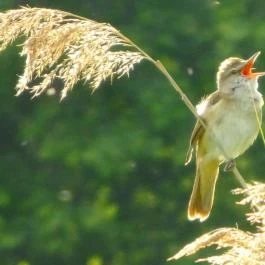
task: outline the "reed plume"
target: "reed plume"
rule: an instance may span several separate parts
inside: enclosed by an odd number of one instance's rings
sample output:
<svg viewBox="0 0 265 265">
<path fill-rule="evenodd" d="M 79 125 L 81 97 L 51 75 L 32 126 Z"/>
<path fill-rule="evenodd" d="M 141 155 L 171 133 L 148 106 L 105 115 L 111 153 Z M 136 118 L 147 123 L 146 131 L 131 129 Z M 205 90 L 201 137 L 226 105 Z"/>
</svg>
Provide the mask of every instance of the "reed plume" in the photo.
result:
<svg viewBox="0 0 265 265">
<path fill-rule="evenodd" d="M 62 11 L 49 9 L 23 7 L 23 8 L 0 13 L 0 51 L 3 51 L 11 43 L 16 39 L 22 36 L 26 38 L 22 46 L 21 56 L 26 56 L 26 62 L 23 75 L 20 76 L 16 87 L 18 96 L 25 91 L 29 91 L 35 97 L 52 88 L 55 80 L 60 80 L 64 83 L 61 93 L 62 100 L 79 80 L 89 83 L 92 91 L 96 90 L 102 82 L 108 79 L 112 80 L 129 74 L 135 64 L 145 58 L 145 55 L 135 49 L 128 39 L 117 30 L 109 24 L 104 23 L 100 23 Z"/>
<path fill-rule="evenodd" d="M 207 262 L 213 265 L 250 265 L 261 265 L 265 263 L 265 207 L 264 203 L 265 199 L 265 184 L 256 182 L 253 185 L 247 184 L 247 188 L 243 189 L 238 189 L 233 192 L 236 194 L 244 194 L 245 198 L 238 203 L 242 205 L 248 204 L 252 210 L 250 213 L 246 214 L 247 219 L 251 225 L 255 226 L 255 232 L 244 231 L 237 228 L 220 228 L 203 235 L 198 238 L 194 241 L 183 248 L 168 260 L 177 260 L 181 258 L 195 253 L 201 249 L 212 246 L 216 246 L 217 249 L 224 249 L 224 253 L 222 254 L 197 260 L 197 262 Z"/>
<path fill-rule="evenodd" d="M 61 99 L 65 98 L 79 80 L 88 83 L 94 92 L 103 81 L 121 77 L 129 74 L 135 65 L 145 59 L 149 60 L 166 78 L 192 113 L 205 128 L 207 126 L 198 114 L 192 103 L 175 81 L 161 62 L 153 59 L 130 40 L 109 24 L 101 23 L 59 10 L 23 7 L 18 9 L 0 13 L 0 52 L 7 48 L 12 42 L 21 37 L 26 40 L 21 44 L 22 49 L 21 55 L 26 57 L 24 72 L 19 78 L 16 88 L 18 96 L 25 91 L 29 91 L 34 98 L 53 88 L 56 81 L 60 80 L 63 84 L 61 91 Z M 220 228 L 204 235 L 187 245 L 168 260 L 176 260 L 196 252 L 203 248 L 214 245 L 218 248 L 226 248 L 224 254 L 197 260 L 200 262 L 205 261 L 215 265 L 228 264 L 252 264 L 257 265 L 264 264 L 265 256 L 265 208 L 264 204 L 265 198 L 265 184 L 257 183 L 247 186 L 236 167 L 232 172 L 245 189 L 235 191 L 246 195 L 245 199 L 239 203 L 244 204 L 251 204 L 252 212 L 247 215 L 247 219 L 251 224 L 256 226 L 256 232 L 246 232 L 236 228 Z"/>
</svg>

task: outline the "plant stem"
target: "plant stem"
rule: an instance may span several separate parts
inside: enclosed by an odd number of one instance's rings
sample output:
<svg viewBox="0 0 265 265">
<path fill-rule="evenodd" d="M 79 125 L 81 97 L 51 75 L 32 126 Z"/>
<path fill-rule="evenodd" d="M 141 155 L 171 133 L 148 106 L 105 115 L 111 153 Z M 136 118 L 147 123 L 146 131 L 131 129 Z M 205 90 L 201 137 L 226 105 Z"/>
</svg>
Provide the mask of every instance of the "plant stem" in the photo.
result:
<svg viewBox="0 0 265 265">
<path fill-rule="evenodd" d="M 205 129 L 206 129 L 207 126 L 203 119 L 199 116 L 196 110 L 196 109 L 192 103 L 173 78 L 169 73 L 166 68 L 159 60 L 155 60 L 140 48 L 133 42 L 121 33 L 120 34 L 121 38 L 122 37 L 129 43 L 133 46 L 146 57 L 147 61 L 148 60 L 164 75 L 171 85 L 180 96 L 184 103 Z M 235 166 L 232 171 L 235 177 L 240 184 L 243 188 L 246 188 L 247 186 L 246 182 L 236 166 Z M 231 160 L 231 159 L 226 153 L 221 143 L 216 139 L 215 135 L 212 134 L 213 137 L 216 142 L 216 143 L 227 161 Z"/>
<path fill-rule="evenodd" d="M 150 56 L 136 44 L 134 42 L 124 35 L 119 31 L 114 28 L 116 31 L 115 33 L 117 34 L 123 39 L 130 45 L 140 52 L 144 57 L 146 59 L 149 61 L 164 75 L 171 85 L 180 96 L 184 103 L 205 129 L 206 129 L 207 126 L 203 119 L 199 116 L 194 106 L 187 96 L 169 73 L 166 68 L 159 60 L 155 60 Z M 247 187 L 245 180 L 236 167 L 234 167 L 232 171 L 235 177 L 243 188 Z M 226 160 L 231 160 L 227 155 L 222 145 L 219 141 L 218 142 L 216 138 L 213 134 L 213 137 L 221 151 L 223 153 Z M 67 16 L 74 17 L 77 19 L 84 20 L 90 20 L 86 18 L 66 12 L 64 12 Z"/>
</svg>

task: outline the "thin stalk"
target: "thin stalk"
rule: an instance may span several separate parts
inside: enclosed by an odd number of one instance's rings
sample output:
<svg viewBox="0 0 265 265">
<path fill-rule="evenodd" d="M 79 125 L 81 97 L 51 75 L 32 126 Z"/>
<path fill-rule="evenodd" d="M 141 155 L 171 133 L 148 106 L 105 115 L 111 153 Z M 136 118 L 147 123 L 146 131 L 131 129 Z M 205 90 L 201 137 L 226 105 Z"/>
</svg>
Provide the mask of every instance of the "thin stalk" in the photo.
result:
<svg viewBox="0 0 265 265">
<path fill-rule="evenodd" d="M 242 188 L 246 189 L 247 188 L 247 184 L 240 172 L 238 170 L 236 166 L 235 166 L 232 171 L 235 177 L 241 185 L 242 187 Z"/>
<path fill-rule="evenodd" d="M 129 44 L 141 53 L 145 58 L 145 59 L 149 61 L 163 74 L 174 89 L 180 96 L 184 103 L 187 107 L 201 124 L 205 129 L 207 126 L 205 122 L 203 120 L 198 114 L 195 107 L 194 106 L 187 96 L 169 73 L 166 68 L 159 60 L 155 60 L 147 53 L 143 50 L 135 43 L 119 31 L 115 32 Z M 243 188 L 244 188 L 248 187 L 243 177 L 235 166 L 232 171 L 235 177 Z M 221 151 L 223 153 L 226 160 L 231 160 L 227 155 L 223 147 L 220 142 L 216 140 L 215 136 L 213 135 L 214 139 L 215 139 L 217 144 Z M 83 20 L 89 20 L 87 18 L 66 12 L 64 12 L 65 14 L 78 19 Z M 264 135 L 263 138 L 264 140 Z"/>
<path fill-rule="evenodd" d="M 262 117 L 261 116 L 263 115 L 259 115 L 257 110 L 257 106 L 256 106 L 254 97 L 252 89 L 249 86 L 249 88 L 251 95 L 253 103 L 253 107 L 255 112 L 256 119 L 258 124 L 259 131 L 264 145 L 265 147 L 265 139 L 261 124 Z"/>
<path fill-rule="evenodd" d="M 140 48 L 133 42 L 121 33 L 119 33 L 122 38 L 123 38 L 145 56 L 147 60 L 154 64 L 157 69 L 164 75 L 174 89 L 181 97 L 184 103 L 197 119 L 206 130 L 207 125 L 206 124 L 203 120 L 198 114 L 195 107 L 173 78 L 169 73 L 166 68 L 159 60 L 155 60 Z M 235 166 L 232 171 L 235 177 L 240 184 L 243 188 L 246 188 L 247 186 L 246 182 L 236 166 Z M 231 160 L 231 159 L 226 153 L 222 145 L 219 141 L 217 141 L 216 137 L 212 134 L 219 148 L 227 161 Z"/>
<path fill-rule="evenodd" d="M 198 114 L 195 108 L 189 99 L 179 86 L 177 84 L 164 66 L 160 61 L 155 61 L 155 65 L 166 77 L 175 90 L 179 93 L 182 99 L 185 104 L 199 121 L 206 130 L 207 125 L 206 124 Z M 236 166 L 235 166 L 232 171 L 235 177 L 240 184 L 243 188 L 247 188 L 247 186 L 246 182 L 243 177 L 240 173 Z M 227 161 L 231 160 L 228 156 L 224 149 L 222 145 L 216 138 L 214 134 L 212 133 L 211 135 L 214 139 L 219 148 Z"/>
</svg>

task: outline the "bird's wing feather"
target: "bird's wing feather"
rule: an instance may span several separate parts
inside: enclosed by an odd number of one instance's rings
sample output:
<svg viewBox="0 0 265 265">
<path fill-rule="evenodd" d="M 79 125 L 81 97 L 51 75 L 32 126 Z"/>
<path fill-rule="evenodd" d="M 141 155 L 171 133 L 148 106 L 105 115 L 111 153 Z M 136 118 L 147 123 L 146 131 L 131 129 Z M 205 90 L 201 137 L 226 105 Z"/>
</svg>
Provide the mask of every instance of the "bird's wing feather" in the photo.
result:
<svg viewBox="0 0 265 265">
<path fill-rule="evenodd" d="M 185 164 L 185 165 L 189 164 L 192 158 L 192 155 L 194 147 L 197 143 L 204 133 L 205 129 L 199 121 L 197 120 L 191 135 L 189 146 L 186 157 Z M 221 97 L 220 93 L 217 91 L 213 93 L 206 98 L 202 100 L 202 102 L 198 105 L 204 105 L 203 108 L 202 113 L 201 111 L 200 116 L 202 116 L 202 120 L 203 118 L 203 117 L 211 108 L 213 106 L 220 101 Z"/>
<path fill-rule="evenodd" d="M 194 146 L 196 146 L 198 139 L 200 139 L 202 136 L 204 132 L 204 128 L 199 121 L 197 121 L 191 135 L 190 142 L 186 157 L 185 161 L 185 165 L 189 164 L 192 158 L 192 157 Z"/>
</svg>

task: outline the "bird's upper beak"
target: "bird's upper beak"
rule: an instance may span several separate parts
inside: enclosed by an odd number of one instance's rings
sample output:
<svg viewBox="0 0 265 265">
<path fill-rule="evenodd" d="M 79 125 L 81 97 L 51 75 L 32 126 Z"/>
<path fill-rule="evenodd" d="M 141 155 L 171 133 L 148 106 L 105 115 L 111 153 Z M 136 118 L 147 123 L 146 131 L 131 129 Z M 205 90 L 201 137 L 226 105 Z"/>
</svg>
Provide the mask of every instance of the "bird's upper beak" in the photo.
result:
<svg viewBox="0 0 265 265">
<path fill-rule="evenodd" d="M 261 72 L 253 73 L 252 71 L 254 64 L 256 60 L 260 54 L 262 52 L 258 51 L 247 60 L 245 64 L 241 70 L 241 74 L 246 77 L 251 78 L 256 78 L 265 75 L 265 72 Z"/>
</svg>

